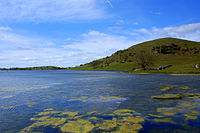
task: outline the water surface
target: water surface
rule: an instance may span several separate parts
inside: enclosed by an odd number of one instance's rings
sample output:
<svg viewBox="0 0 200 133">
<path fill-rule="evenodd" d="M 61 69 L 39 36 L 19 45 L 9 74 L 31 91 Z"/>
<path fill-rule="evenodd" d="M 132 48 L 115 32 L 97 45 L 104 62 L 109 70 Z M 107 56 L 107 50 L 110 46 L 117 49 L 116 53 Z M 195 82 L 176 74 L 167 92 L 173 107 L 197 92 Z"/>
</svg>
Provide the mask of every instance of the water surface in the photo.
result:
<svg viewBox="0 0 200 133">
<path fill-rule="evenodd" d="M 200 98 L 193 99 L 184 97 L 180 100 L 162 100 L 152 99 L 151 96 L 166 93 L 181 93 L 182 96 L 185 93 L 200 93 L 200 76 L 179 76 L 161 75 L 157 74 L 153 75 L 144 75 L 130 74 L 115 72 L 107 72 L 103 71 L 99 72 L 95 71 L 64 71 L 62 70 L 58 71 L 0 71 L 0 133 L 33 132 L 44 132 L 49 133 L 60 132 L 64 132 L 64 126 L 68 127 L 73 124 L 79 123 L 83 123 L 90 128 L 89 132 L 112 132 L 123 131 L 122 128 L 132 124 L 132 127 L 141 125 L 142 127 L 132 130 L 138 132 L 200 132 Z M 63 121 L 58 124 L 47 124 L 46 121 L 41 119 L 46 117 L 50 121 L 63 119 Z M 167 86 L 175 86 L 175 89 L 168 92 L 163 92 L 159 90 Z M 125 115 L 118 114 L 116 111 L 120 112 L 121 110 L 129 112 Z M 192 89 L 184 90 L 178 90 L 182 86 L 186 86 Z M 111 125 L 108 129 L 103 126 L 108 122 L 107 125 Z M 131 118 L 134 118 L 135 122 L 130 122 Z M 141 118 L 137 123 L 135 118 Z M 72 116 L 69 112 L 74 113 Z M 126 118 L 130 120 L 122 120 Z M 45 115 L 38 115 L 42 113 Z"/>
</svg>

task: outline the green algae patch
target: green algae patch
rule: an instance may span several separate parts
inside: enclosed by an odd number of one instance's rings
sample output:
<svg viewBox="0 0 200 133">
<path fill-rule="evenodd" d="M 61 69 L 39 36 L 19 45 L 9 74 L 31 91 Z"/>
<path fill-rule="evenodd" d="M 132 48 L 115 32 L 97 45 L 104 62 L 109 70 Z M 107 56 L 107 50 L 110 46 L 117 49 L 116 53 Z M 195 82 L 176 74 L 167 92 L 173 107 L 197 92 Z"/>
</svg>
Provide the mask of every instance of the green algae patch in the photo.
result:
<svg viewBox="0 0 200 133">
<path fill-rule="evenodd" d="M 198 118 L 198 117 L 194 115 L 185 114 L 183 115 L 187 118 L 185 119 L 193 119 L 193 120 Z"/>
<path fill-rule="evenodd" d="M 0 91 L 0 93 L 3 93 L 8 92 L 10 91 Z"/>
<path fill-rule="evenodd" d="M 165 117 L 161 115 L 149 114 L 149 116 L 154 117 L 160 118 Z"/>
<path fill-rule="evenodd" d="M 93 120 L 98 120 L 98 118 L 96 117 L 91 117 L 88 119 Z"/>
<path fill-rule="evenodd" d="M 44 109 L 44 111 L 51 111 L 55 109 L 52 108 L 47 108 L 49 109 Z"/>
<path fill-rule="evenodd" d="M 193 110 L 188 113 L 193 114 L 195 114 L 200 115 L 200 112 L 195 110 Z"/>
<path fill-rule="evenodd" d="M 4 92 L 10 92 L 18 90 L 27 90 L 38 89 L 42 89 L 49 88 L 52 86 L 48 86 L 44 85 L 46 86 L 39 86 L 33 87 L 29 87 L 15 88 L 8 88 L 4 89 Z"/>
<path fill-rule="evenodd" d="M 88 112 L 87 115 L 91 115 L 97 113 L 97 111 L 91 111 L 93 112 Z"/>
<path fill-rule="evenodd" d="M 32 102 L 34 103 L 27 103 L 28 108 L 29 107 L 33 107 L 32 106 L 40 103 Z"/>
<path fill-rule="evenodd" d="M 83 96 L 80 98 L 84 99 L 88 98 L 88 96 Z"/>
<path fill-rule="evenodd" d="M 131 133 L 132 132 L 137 132 L 142 128 L 143 128 L 141 124 L 139 124 L 144 122 L 144 118 L 140 117 L 138 113 L 133 110 L 125 109 L 121 109 L 117 110 L 112 113 L 108 114 L 97 113 L 96 111 L 88 112 L 83 113 L 85 114 L 81 114 L 77 112 L 56 111 L 55 111 L 51 109 L 46 109 L 45 112 L 41 112 L 36 115 L 32 118 L 30 120 L 35 122 L 33 124 L 25 128 L 20 132 L 23 133 L 28 133 L 33 132 L 41 128 L 41 130 L 50 126 L 53 128 L 58 128 L 63 132 L 79 133 L 98 132 L 123 132 L 127 131 Z M 128 127 L 130 129 L 125 129 Z M 109 119 L 105 119 L 108 118 L 109 115 Z"/>
<path fill-rule="evenodd" d="M 61 112 L 61 113 L 57 115 L 59 116 L 65 116 L 66 115 L 70 117 L 71 118 L 72 118 L 78 114 L 78 112 Z"/>
<path fill-rule="evenodd" d="M 154 122 L 165 123 L 170 123 L 174 124 L 175 122 L 170 118 L 166 118 L 162 119 L 153 119 Z"/>
<path fill-rule="evenodd" d="M 125 122 L 138 124 L 139 123 L 144 122 L 144 119 L 139 116 L 134 117 L 130 116 L 126 117 L 123 117 L 123 119 L 119 121 L 121 122 Z"/>
<path fill-rule="evenodd" d="M 193 109 L 199 107 L 199 106 L 192 104 L 188 102 L 183 102 L 185 103 L 181 106 L 183 107 L 187 107 L 191 109 Z"/>
<path fill-rule="evenodd" d="M 78 98 L 76 99 L 70 99 L 66 101 L 79 101 L 85 102 L 89 101 L 84 99 Z"/>
<path fill-rule="evenodd" d="M 121 116 L 127 116 L 132 115 L 134 115 L 132 114 L 136 112 L 133 110 L 125 109 L 122 109 L 114 111 L 114 114 Z"/>
<path fill-rule="evenodd" d="M 17 96 L 15 95 L 9 95 L 7 96 L 1 96 L 0 98 L 5 99 L 11 98 Z"/>
<path fill-rule="evenodd" d="M 27 133 L 31 132 L 36 128 L 41 127 L 45 127 L 50 126 L 54 128 L 59 127 L 64 125 L 67 120 L 72 119 L 75 115 L 79 114 L 76 112 L 71 112 L 55 111 L 50 111 L 48 112 L 42 112 L 36 115 L 37 116 L 29 119 L 32 121 L 36 121 L 33 124 L 25 128 L 21 131 L 23 133 Z M 62 116 L 64 117 L 59 117 Z"/>
<path fill-rule="evenodd" d="M 80 119 L 76 121 L 70 121 L 63 126 L 61 127 L 61 131 L 65 132 L 78 133 L 87 133 L 91 131 L 95 126 L 89 121 L 87 120 Z"/>
<path fill-rule="evenodd" d="M 100 125 L 99 128 L 99 129 L 104 130 L 111 130 L 117 126 L 117 119 L 115 118 L 111 120 L 106 120 L 103 122 L 104 123 Z"/>
<path fill-rule="evenodd" d="M 161 89 L 162 92 L 163 90 L 163 92 L 171 90 L 175 88 L 177 86 L 167 86 Z"/>
<path fill-rule="evenodd" d="M 85 116 L 86 115 L 80 115 L 73 117 L 74 120 L 79 119 Z"/>
<path fill-rule="evenodd" d="M 125 100 L 127 99 L 122 97 L 116 96 L 102 96 L 97 100 L 100 101 L 107 102 L 114 101 L 121 102 L 119 101 Z"/>
<path fill-rule="evenodd" d="M 59 114 L 61 112 L 59 111 L 51 111 L 47 112 L 42 112 L 37 115 L 39 116 L 46 115 Z"/>
<path fill-rule="evenodd" d="M 112 133 L 136 133 L 141 129 L 143 128 L 141 124 L 134 124 L 124 123 L 117 129 L 118 130 Z"/>
<path fill-rule="evenodd" d="M 157 112 L 161 113 L 166 116 L 173 116 L 177 114 L 179 110 L 178 108 L 174 107 L 164 107 L 160 108 L 157 108 Z"/>
<path fill-rule="evenodd" d="M 92 102 L 100 102 L 98 101 L 103 102 L 112 102 L 121 103 L 122 100 L 126 100 L 126 98 L 115 96 L 106 96 L 94 97 L 90 97 L 90 98 L 87 96 L 83 96 L 79 98 L 74 98 L 66 100 L 70 102 L 76 101 L 87 102 L 89 101 Z"/>
<path fill-rule="evenodd" d="M 178 88 L 182 90 L 187 90 L 192 89 L 187 86 L 182 86 Z"/>
<path fill-rule="evenodd" d="M 54 128 L 60 125 L 64 124 L 67 119 L 65 118 L 57 118 L 45 117 L 45 118 L 43 117 L 38 119 L 33 119 L 31 120 L 36 120 L 36 122 L 29 126 L 25 128 L 20 132 L 23 133 L 28 133 L 32 132 L 33 129 L 39 127 L 43 127 L 52 126 Z"/>
<path fill-rule="evenodd" d="M 9 106 L 1 106 L 0 108 L 5 109 L 13 109 L 20 106 L 24 106 L 21 104 L 17 104 L 19 105 Z"/>
<path fill-rule="evenodd" d="M 162 94 L 164 95 L 152 96 L 153 100 L 154 99 L 167 100 L 176 99 L 180 99 L 183 97 L 179 94 Z"/>
<path fill-rule="evenodd" d="M 184 96 L 188 97 L 186 98 L 195 99 L 200 99 L 200 93 L 184 93 Z"/>
</svg>

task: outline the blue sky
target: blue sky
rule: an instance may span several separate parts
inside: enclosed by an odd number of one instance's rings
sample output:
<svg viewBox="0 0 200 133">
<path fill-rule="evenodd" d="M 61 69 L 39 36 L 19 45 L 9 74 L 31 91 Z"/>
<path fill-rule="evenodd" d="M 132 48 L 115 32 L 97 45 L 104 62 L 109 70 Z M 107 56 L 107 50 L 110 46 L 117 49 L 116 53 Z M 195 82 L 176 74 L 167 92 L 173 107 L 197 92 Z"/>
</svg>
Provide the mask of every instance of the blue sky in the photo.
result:
<svg viewBox="0 0 200 133">
<path fill-rule="evenodd" d="M 86 63 L 96 59 L 111 55 L 114 52 L 121 49 L 125 49 L 137 43 L 163 37 L 174 37 L 196 41 L 200 41 L 200 11 L 199 9 L 200 1 L 198 0 L 117 0 L 0 0 L 0 67 L 28 67 L 35 66 L 52 65 L 64 67 L 74 66 Z"/>
</svg>

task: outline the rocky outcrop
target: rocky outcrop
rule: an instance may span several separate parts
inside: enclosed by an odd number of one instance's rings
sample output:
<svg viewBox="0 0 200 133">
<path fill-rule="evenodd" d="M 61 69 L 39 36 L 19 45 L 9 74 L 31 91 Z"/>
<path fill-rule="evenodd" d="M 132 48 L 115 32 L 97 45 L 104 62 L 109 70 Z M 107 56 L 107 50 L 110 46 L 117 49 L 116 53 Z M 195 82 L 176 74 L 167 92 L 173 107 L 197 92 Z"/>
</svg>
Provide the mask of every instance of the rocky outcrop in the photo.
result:
<svg viewBox="0 0 200 133">
<path fill-rule="evenodd" d="M 197 69 L 199 69 L 200 68 L 199 64 L 196 64 L 195 67 Z"/>
<path fill-rule="evenodd" d="M 157 68 L 150 68 L 140 69 L 136 69 L 133 71 L 137 71 L 150 70 L 162 70 L 173 66 L 171 65 L 164 65 L 166 66 L 161 66 Z"/>
<path fill-rule="evenodd" d="M 156 99 L 167 100 L 174 99 L 181 99 L 182 98 L 180 94 L 162 94 L 164 95 L 152 96 L 153 99 Z"/>
</svg>

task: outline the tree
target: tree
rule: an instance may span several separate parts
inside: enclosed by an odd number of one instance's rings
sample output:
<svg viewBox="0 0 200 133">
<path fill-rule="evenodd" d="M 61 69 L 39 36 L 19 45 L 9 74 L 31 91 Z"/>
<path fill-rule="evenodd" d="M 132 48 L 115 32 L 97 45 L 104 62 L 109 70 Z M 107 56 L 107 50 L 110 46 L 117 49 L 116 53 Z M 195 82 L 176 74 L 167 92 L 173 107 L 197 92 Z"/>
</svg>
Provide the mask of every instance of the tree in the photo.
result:
<svg viewBox="0 0 200 133">
<path fill-rule="evenodd" d="M 149 66 L 153 64 L 153 60 L 151 52 L 146 51 L 142 50 L 140 50 L 136 52 L 134 58 L 135 62 L 145 70 L 147 66 Z"/>
</svg>

